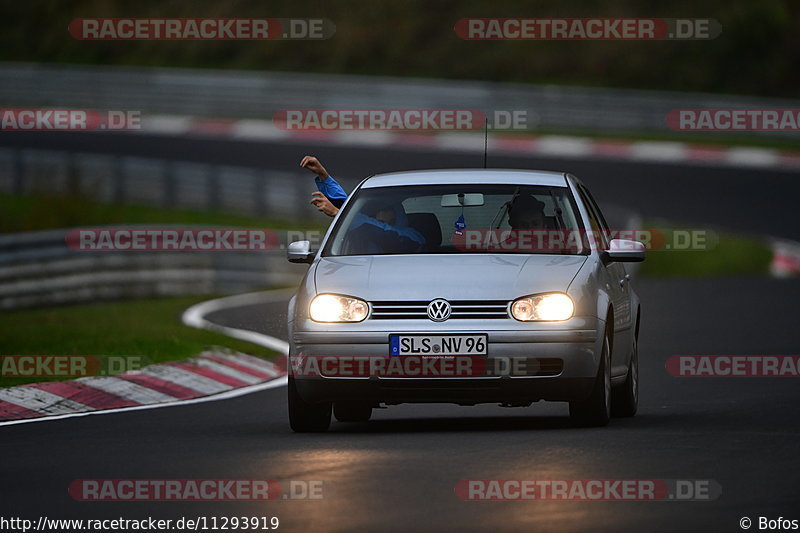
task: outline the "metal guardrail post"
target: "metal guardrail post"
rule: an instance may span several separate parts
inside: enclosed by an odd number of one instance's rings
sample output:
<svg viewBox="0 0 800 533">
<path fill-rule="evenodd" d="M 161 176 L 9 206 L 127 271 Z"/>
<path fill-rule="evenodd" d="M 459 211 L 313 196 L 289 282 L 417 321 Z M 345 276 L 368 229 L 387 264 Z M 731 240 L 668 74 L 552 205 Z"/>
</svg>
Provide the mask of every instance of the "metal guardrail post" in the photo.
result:
<svg viewBox="0 0 800 533">
<path fill-rule="evenodd" d="M 24 162 L 24 158 L 23 149 L 19 148 L 14 151 L 13 161 L 14 169 L 14 173 L 12 190 L 14 194 L 18 194 L 20 195 L 24 193 L 25 178 L 26 170 Z"/>
<path fill-rule="evenodd" d="M 253 215 L 262 216 L 267 212 L 266 196 L 267 194 L 266 179 L 262 170 L 258 169 L 253 169 L 252 174 L 254 201 L 253 208 L 254 212 Z"/>
<path fill-rule="evenodd" d="M 176 163 L 172 160 L 167 160 L 164 164 L 163 180 L 164 188 L 163 187 L 164 192 L 163 205 L 170 208 L 175 207 L 177 202 L 176 185 Z"/>
<path fill-rule="evenodd" d="M 208 166 L 207 180 L 206 184 L 207 188 L 207 208 L 210 210 L 217 210 L 220 206 L 220 197 L 219 176 L 220 170 L 219 166 L 212 164 Z"/>
<path fill-rule="evenodd" d="M 77 154 L 74 152 L 65 152 L 66 192 L 71 195 L 76 195 L 81 192 L 80 181 L 80 173 L 77 164 Z"/>
<path fill-rule="evenodd" d="M 122 156 L 114 156 L 112 162 L 112 199 L 113 203 L 120 204 L 125 203 L 126 190 L 125 183 L 124 160 Z"/>
</svg>

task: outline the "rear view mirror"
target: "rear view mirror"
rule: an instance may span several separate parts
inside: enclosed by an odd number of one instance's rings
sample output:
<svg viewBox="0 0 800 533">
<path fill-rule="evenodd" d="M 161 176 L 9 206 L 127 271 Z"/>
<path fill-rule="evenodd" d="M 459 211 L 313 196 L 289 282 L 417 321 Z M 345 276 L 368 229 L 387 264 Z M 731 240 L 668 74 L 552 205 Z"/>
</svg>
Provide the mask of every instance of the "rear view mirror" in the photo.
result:
<svg viewBox="0 0 800 533">
<path fill-rule="evenodd" d="M 287 258 L 290 263 L 312 263 L 316 253 L 310 250 L 310 241 L 305 240 L 303 241 L 296 241 L 289 244 L 287 251 Z"/>
<path fill-rule="evenodd" d="M 623 239 L 612 239 L 609 244 L 609 249 L 602 252 L 604 262 L 640 262 L 645 260 L 645 246 L 641 242 Z"/>
<path fill-rule="evenodd" d="M 457 194 L 442 194 L 441 207 L 459 207 L 482 206 L 484 205 L 484 195 L 481 193 L 461 193 Z"/>
</svg>

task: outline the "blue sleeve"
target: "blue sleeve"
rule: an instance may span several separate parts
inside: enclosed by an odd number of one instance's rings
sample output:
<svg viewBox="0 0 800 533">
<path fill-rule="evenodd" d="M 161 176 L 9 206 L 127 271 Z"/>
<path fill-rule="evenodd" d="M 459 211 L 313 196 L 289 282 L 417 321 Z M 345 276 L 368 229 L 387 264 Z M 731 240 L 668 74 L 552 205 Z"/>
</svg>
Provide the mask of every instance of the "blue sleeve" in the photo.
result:
<svg viewBox="0 0 800 533">
<path fill-rule="evenodd" d="M 372 218 L 359 212 L 353 220 L 353 228 L 364 225 L 369 225 L 378 228 L 387 234 L 396 236 L 400 238 L 409 240 L 419 245 L 425 245 L 425 238 L 416 230 L 410 227 L 398 228 Z"/>
<path fill-rule="evenodd" d="M 328 198 L 335 207 L 339 208 L 343 205 L 344 201 L 348 196 L 347 194 L 333 177 L 327 176 L 323 181 L 318 177 L 314 178 L 319 191 Z"/>
</svg>

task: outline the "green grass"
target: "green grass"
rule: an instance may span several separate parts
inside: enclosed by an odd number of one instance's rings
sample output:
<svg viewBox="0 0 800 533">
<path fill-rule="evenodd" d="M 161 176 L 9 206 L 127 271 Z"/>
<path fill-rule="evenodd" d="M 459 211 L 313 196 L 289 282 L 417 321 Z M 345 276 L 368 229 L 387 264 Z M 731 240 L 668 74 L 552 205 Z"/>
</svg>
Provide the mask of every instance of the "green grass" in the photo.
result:
<svg viewBox="0 0 800 533">
<path fill-rule="evenodd" d="M 325 225 L 305 222 L 297 222 L 235 214 L 219 211 L 208 211 L 171 209 L 137 205 L 102 204 L 80 195 L 53 195 L 37 194 L 20 196 L 0 193 L 0 232 L 19 232 L 69 227 L 122 224 L 188 224 L 300 230 L 324 229 Z"/>
<path fill-rule="evenodd" d="M 212 346 L 220 346 L 255 355 L 269 357 L 277 354 L 260 346 L 230 338 L 221 334 L 187 327 L 180 322 L 180 315 L 188 307 L 211 296 L 192 296 L 91 304 L 5 312 L 2 316 L 2 332 L 0 336 L 0 355 L 97 355 L 142 356 L 147 364 L 188 358 Z M 13 377 L 0 377 L 0 388 L 49 379 Z"/>
<path fill-rule="evenodd" d="M 757 275 L 767 275 L 773 254 L 763 241 L 754 238 L 724 233 L 720 233 L 709 239 L 708 250 L 658 250 L 648 251 L 646 261 L 642 264 L 641 275 L 653 277 L 660 276 L 696 276 Z M 675 228 L 662 228 L 661 229 L 666 235 Z"/>
</svg>

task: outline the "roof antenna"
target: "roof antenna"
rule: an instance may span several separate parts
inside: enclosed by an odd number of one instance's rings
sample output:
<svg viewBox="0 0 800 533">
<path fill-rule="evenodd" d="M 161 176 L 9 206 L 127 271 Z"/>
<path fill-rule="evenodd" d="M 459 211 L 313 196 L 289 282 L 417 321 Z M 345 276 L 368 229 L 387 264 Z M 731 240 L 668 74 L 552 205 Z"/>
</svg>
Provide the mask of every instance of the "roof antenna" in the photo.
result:
<svg viewBox="0 0 800 533">
<path fill-rule="evenodd" d="M 488 159 L 488 117 L 485 117 L 485 134 L 484 157 L 484 168 L 489 168 L 487 167 Z"/>
</svg>

